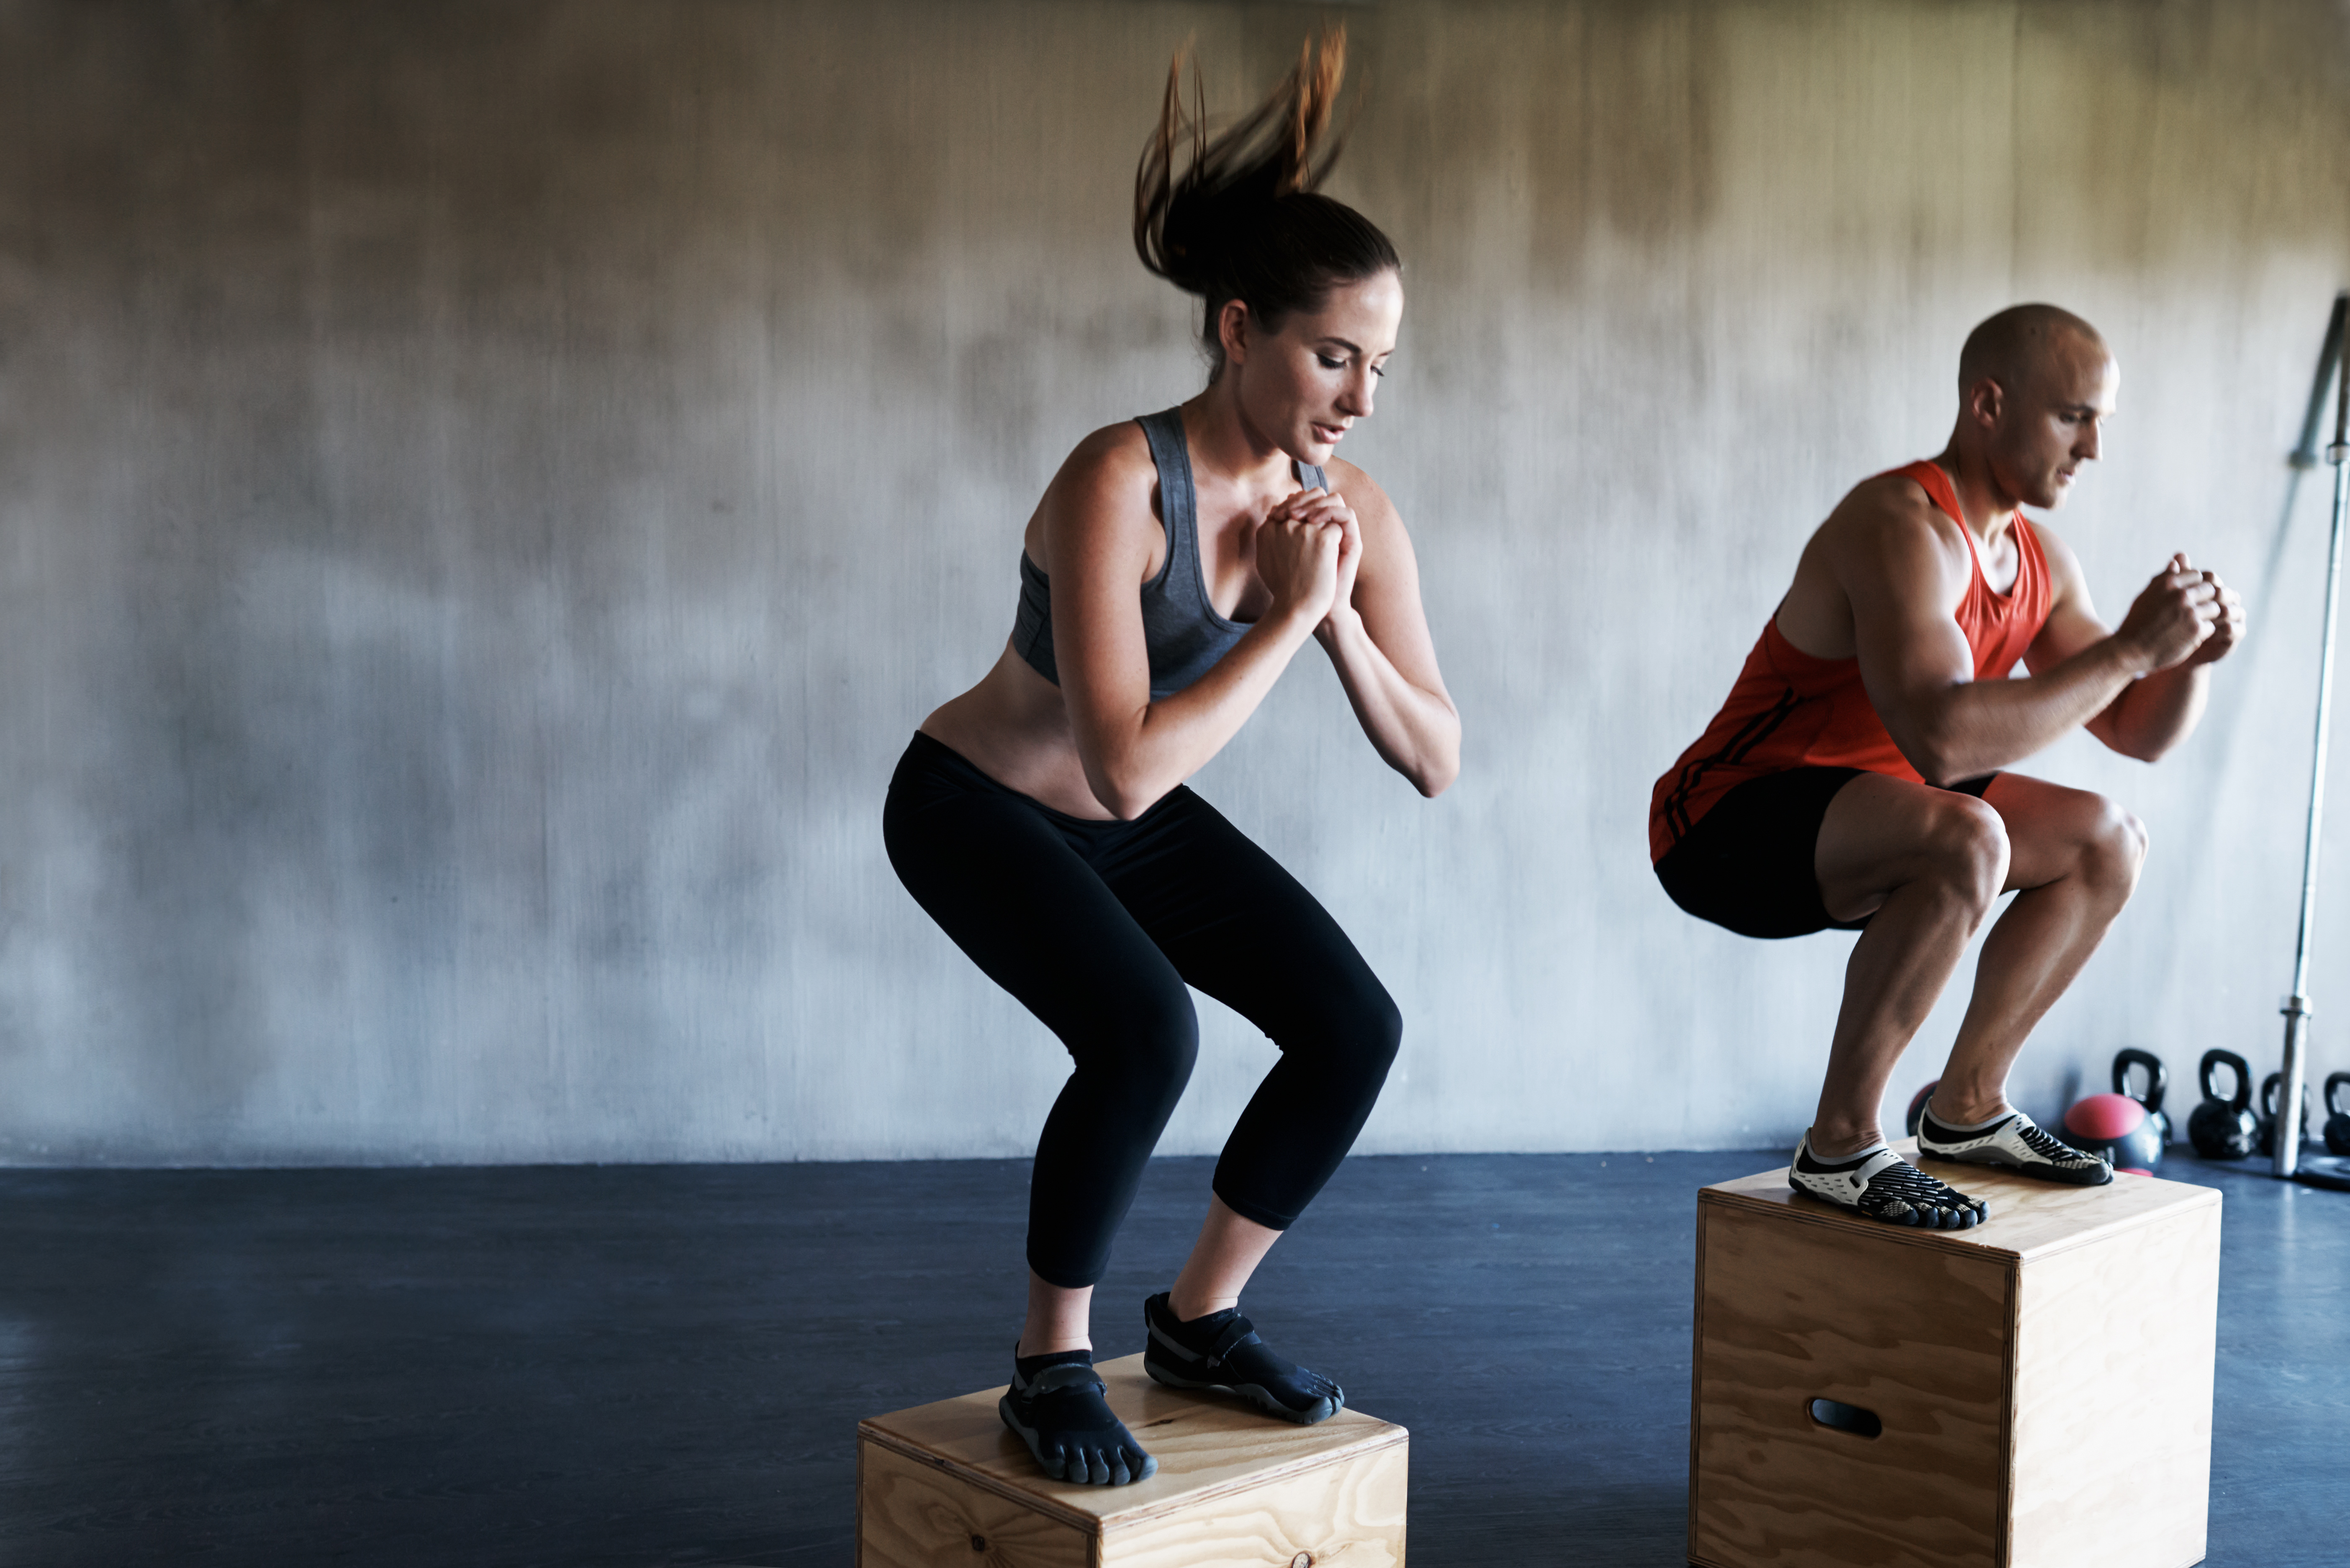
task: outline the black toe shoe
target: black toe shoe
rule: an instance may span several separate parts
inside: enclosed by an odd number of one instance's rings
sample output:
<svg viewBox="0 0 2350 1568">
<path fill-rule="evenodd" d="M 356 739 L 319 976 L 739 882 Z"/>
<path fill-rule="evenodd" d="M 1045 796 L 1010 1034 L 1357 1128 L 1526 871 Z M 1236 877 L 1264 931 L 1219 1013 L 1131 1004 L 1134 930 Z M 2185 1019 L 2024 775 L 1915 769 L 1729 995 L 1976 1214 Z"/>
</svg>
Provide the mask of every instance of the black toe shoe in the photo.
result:
<svg viewBox="0 0 2350 1568">
<path fill-rule="evenodd" d="M 1073 1364 L 1047 1366 L 1029 1381 L 1015 1377 L 998 1405 L 1003 1424 L 1024 1440 L 1046 1478 L 1076 1484 L 1124 1485 L 1155 1475 L 1158 1461 L 1139 1445 L 1107 1405 L 1102 1379 L 1090 1365 Z"/>
<path fill-rule="evenodd" d="M 1149 1376 L 1164 1386 L 1191 1390 L 1217 1389 L 1242 1396 L 1278 1418 L 1301 1425 L 1317 1424 L 1345 1407 L 1345 1391 L 1336 1383 L 1274 1354 L 1235 1307 L 1187 1324 L 1174 1317 L 1165 1293 L 1148 1297 L 1144 1306 L 1148 1338 L 1144 1364 Z"/>
</svg>

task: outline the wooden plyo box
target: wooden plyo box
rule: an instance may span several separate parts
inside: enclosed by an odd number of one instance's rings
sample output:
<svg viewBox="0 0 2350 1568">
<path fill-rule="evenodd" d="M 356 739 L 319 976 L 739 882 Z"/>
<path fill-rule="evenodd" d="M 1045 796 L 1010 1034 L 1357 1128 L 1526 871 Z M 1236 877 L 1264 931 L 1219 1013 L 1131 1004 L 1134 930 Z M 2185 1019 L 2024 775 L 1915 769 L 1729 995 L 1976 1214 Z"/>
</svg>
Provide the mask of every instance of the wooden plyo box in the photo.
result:
<svg viewBox="0 0 2350 1568">
<path fill-rule="evenodd" d="M 2209 1189 L 2122 1174 L 2106 1188 L 2074 1189 L 1930 1161 L 1926 1168 L 1991 1204 L 1991 1219 L 1969 1231 L 1927 1232 L 1871 1221 L 1789 1191 L 1783 1168 L 1700 1190 L 1688 1558 L 1706 1568 L 1869 1564 L 1877 1568 L 2184 1568 L 2205 1556 L 2219 1261 L 2220 1194 Z M 1813 1407 L 1816 1398 L 1869 1412 L 1882 1426 L 1875 1437 L 1850 1413 Z"/>
<path fill-rule="evenodd" d="M 858 1432 L 858 1568 L 1399 1568 L 1404 1562 L 1408 1431 L 1349 1409 L 1311 1428 L 1285 1425 L 1232 1397 L 1171 1391 L 1148 1379 L 1139 1355 L 1098 1365 L 1109 1405 L 1160 1467 L 1149 1480 L 1113 1489 L 1049 1481 L 996 1413 L 1001 1387 L 860 1421 Z"/>
</svg>

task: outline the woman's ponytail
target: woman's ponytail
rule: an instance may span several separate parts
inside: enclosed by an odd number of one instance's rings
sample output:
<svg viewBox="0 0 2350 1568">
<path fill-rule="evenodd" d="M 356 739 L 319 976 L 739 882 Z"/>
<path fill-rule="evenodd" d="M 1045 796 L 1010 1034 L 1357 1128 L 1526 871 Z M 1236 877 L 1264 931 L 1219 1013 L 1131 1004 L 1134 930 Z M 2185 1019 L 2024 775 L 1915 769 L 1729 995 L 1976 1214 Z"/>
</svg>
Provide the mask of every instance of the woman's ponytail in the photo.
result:
<svg viewBox="0 0 2350 1568">
<path fill-rule="evenodd" d="M 1327 136 L 1344 72 L 1345 32 L 1336 29 L 1303 45 L 1297 65 L 1266 99 L 1241 120 L 1211 139 L 1196 66 L 1190 112 L 1182 99 L 1182 55 L 1172 62 L 1159 121 L 1138 168 L 1134 223 L 1136 249 L 1147 269 L 1206 301 L 1203 340 L 1221 371 L 1222 349 L 1218 324 L 1224 302 L 1240 299 L 1263 328 L 1271 332 L 1292 310 L 1317 308 L 1332 286 L 1400 267 L 1388 237 L 1354 210 L 1317 192 L 1344 144 Z M 1179 145 L 1188 142 L 1188 167 L 1176 174 Z"/>
</svg>

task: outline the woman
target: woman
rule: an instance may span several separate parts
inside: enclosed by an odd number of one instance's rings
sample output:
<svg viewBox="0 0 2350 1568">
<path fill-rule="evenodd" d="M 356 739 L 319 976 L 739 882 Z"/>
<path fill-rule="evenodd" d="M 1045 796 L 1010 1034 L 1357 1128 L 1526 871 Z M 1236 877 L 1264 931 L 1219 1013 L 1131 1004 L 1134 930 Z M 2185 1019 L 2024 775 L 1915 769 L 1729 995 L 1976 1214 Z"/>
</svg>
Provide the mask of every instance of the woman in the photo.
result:
<svg viewBox="0 0 2350 1568">
<path fill-rule="evenodd" d="M 1014 636 L 983 680 L 926 718 L 893 776 L 883 826 L 892 863 L 910 892 L 969 956 L 1059 1035 L 1076 1065 L 1038 1139 L 1028 1233 L 1029 1306 L 1002 1414 L 1053 1479 L 1124 1485 L 1157 1466 L 1108 1409 L 1090 1362 L 1089 1299 L 1148 1158 L 1189 1076 L 1198 1033 L 1187 983 L 1219 998 L 1263 1027 L 1282 1051 L 1225 1146 L 1202 1234 L 1170 1290 L 1145 1303 L 1148 1371 L 1162 1384 L 1238 1392 L 1278 1417 L 1311 1424 L 1343 1407 L 1339 1386 L 1273 1354 L 1237 1309 L 1251 1272 L 1336 1169 L 1370 1112 L 1400 1039 L 1398 1010 L 1342 931 L 1304 888 L 1182 784 L 1237 732 L 1310 635 L 1322 643 L 1378 753 L 1430 797 L 1456 776 L 1460 729 L 1424 624 L 1411 546 L 1392 504 L 1335 449 L 1371 403 L 1400 318 L 1399 263 L 1388 240 L 1352 209 L 1313 192 L 1335 153 L 1317 155 L 1343 67 L 1343 36 L 1332 36 L 1251 116 L 1213 141 L 1180 109 L 1179 61 L 1137 183 L 1136 241 L 1146 267 L 1204 299 L 1209 386 L 1180 408 L 1097 431 L 1064 463 L 1026 526 Z M 1177 142 L 1189 134 L 1190 168 L 1175 177 Z"/>
</svg>

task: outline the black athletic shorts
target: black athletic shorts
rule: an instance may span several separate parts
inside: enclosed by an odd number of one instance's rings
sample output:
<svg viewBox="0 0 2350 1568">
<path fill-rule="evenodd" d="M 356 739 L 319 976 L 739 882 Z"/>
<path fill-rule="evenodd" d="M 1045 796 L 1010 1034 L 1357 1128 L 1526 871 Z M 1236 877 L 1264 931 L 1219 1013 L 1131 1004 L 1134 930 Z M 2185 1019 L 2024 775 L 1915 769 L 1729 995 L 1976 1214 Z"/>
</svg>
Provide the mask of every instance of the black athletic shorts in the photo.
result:
<svg viewBox="0 0 2350 1568">
<path fill-rule="evenodd" d="M 1842 787 L 1864 770 L 1844 767 L 1804 767 L 1762 775 L 1738 785 L 1721 797 L 1654 867 L 1668 895 L 1685 911 L 1742 935 L 1766 939 L 1795 937 L 1828 929 L 1859 930 L 1868 920 L 1835 921 L 1824 905 L 1815 870 L 1817 838 L 1829 803 Z M 1994 772 L 1942 787 L 1980 798 L 1997 775 Z"/>
</svg>

